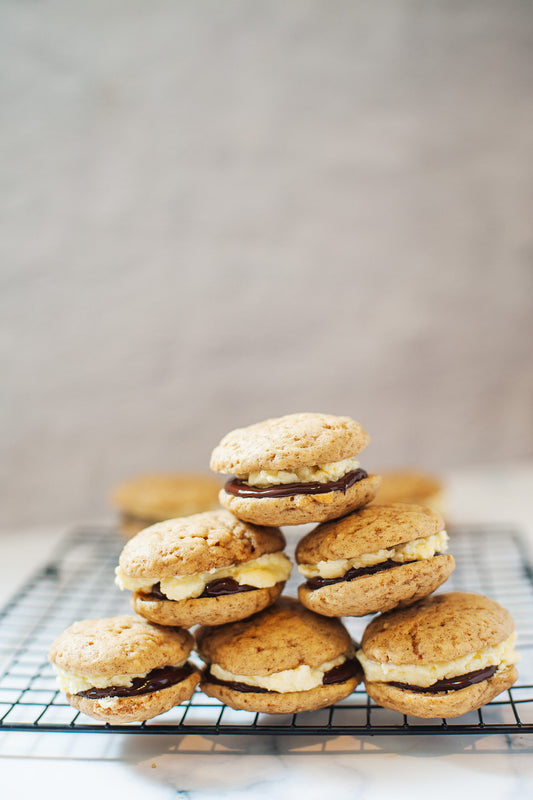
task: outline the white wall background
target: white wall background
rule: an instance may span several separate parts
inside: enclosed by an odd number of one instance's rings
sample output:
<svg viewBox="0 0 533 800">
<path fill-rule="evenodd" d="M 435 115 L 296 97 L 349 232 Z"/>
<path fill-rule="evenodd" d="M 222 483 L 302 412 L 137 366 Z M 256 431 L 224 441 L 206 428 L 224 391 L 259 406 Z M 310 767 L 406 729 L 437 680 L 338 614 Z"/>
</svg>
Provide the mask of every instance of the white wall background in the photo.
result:
<svg viewBox="0 0 533 800">
<path fill-rule="evenodd" d="M 407 463 L 435 469 L 490 460 L 496 462 L 533 454 L 533 11 L 530 2 L 380 0 L 376 2 L 231 1 L 118 0 L 73 4 L 67 0 L 4 0 L 0 9 L 0 65 L 2 100 L 0 188 L 2 199 L 0 323 L 2 327 L 1 522 L 8 526 L 90 517 L 103 513 L 109 487 L 124 475 L 151 469 L 207 468 L 210 450 L 229 428 L 298 409 L 350 414 L 363 423 L 373 438 L 365 462 L 371 467 Z"/>
</svg>

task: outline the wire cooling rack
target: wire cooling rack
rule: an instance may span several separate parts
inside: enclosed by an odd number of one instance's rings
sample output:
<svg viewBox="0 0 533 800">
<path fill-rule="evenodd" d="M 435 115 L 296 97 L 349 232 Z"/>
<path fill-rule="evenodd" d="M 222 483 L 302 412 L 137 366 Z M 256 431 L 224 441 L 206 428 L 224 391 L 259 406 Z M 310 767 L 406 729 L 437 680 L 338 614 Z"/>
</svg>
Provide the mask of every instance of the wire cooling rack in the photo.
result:
<svg viewBox="0 0 533 800">
<path fill-rule="evenodd" d="M 100 723 L 70 707 L 56 688 L 54 674 L 46 656 L 50 643 L 75 620 L 90 617 L 102 617 L 130 611 L 127 594 L 118 590 L 113 583 L 114 570 L 122 544 L 115 532 L 107 528 L 83 528 L 73 531 L 56 551 L 56 557 L 36 573 L 0 612 L 0 731 L 13 730 L 163 734 L 254 734 L 367 735 L 533 733 L 533 576 L 521 538 L 513 531 L 505 528 L 464 526 L 450 531 L 450 550 L 456 558 L 457 568 L 441 591 L 460 590 L 487 594 L 507 608 L 515 620 L 522 659 L 519 682 L 479 710 L 455 719 L 421 720 L 378 707 L 360 686 L 346 699 L 325 710 L 278 716 L 234 710 L 198 691 L 186 702 L 147 722 L 122 725 Z M 354 639 L 360 639 L 366 620 L 345 619 Z M 291 595 L 299 581 L 297 573 L 287 588 Z"/>
</svg>

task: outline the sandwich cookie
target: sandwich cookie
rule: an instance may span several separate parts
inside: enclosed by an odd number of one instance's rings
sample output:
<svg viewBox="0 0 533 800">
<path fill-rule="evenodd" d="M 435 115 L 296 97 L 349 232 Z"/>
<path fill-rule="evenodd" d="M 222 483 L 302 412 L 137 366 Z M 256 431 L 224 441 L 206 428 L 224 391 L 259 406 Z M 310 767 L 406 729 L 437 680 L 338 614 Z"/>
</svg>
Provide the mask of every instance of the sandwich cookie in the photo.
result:
<svg viewBox="0 0 533 800">
<path fill-rule="evenodd" d="M 354 512 L 341 519 L 319 525 L 299 542 L 296 551 L 297 568 L 308 580 L 298 588 L 299 599 L 307 608 L 327 616 L 361 616 L 410 604 L 430 594 L 448 578 L 455 566 L 454 557 L 445 554 L 448 540 L 440 514 L 421 506 L 402 504 L 385 506 L 373 505 Z"/>
<path fill-rule="evenodd" d="M 520 659 L 514 648 L 515 635 L 512 618 L 507 611 L 489 598 L 475 594 L 455 592 L 427 598 L 408 608 L 389 612 L 374 619 L 365 630 L 358 656 L 364 670 L 367 693 L 380 705 L 415 717 L 456 717 L 478 708 L 511 686 L 518 677 L 515 665 Z"/>
<path fill-rule="evenodd" d="M 151 474 L 138 476 L 122 483 L 116 487 L 111 496 L 111 501 L 121 514 L 119 526 L 124 538 L 129 538 L 145 528 L 160 521 L 210 510 L 218 507 L 218 494 L 220 490 L 220 483 L 210 475 L 182 473 L 174 474 Z"/>
<path fill-rule="evenodd" d="M 281 598 L 274 605 L 246 620 L 214 628 L 201 628 L 197 634 L 197 649 L 206 666 L 202 678 L 201 687 L 205 694 L 219 699 L 233 708 L 269 713 L 293 713 L 326 707 L 349 695 L 361 681 L 362 671 L 354 655 L 354 646 L 347 631 L 339 620 L 327 619 L 305 609 L 293 598 Z"/>
<path fill-rule="evenodd" d="M 379 475 L 368 475 L 355 456 L 368 445 L 369 437 L 359 423 L 349 418 L 316 413 L 299 413 L 265 421 L 233 431 L 226 435 L 212 453 L 210 465 L 213 471 L 231 475 L 219 495 L 220 503 L 241 519 L 261 525 L 293 525 L 334 519 L 366 504 L 374 498 L 381 481 Z"/>
<path fill-rule="evenodd" d="M 285 545 L 283 534 L 276 528 L 260 527 L 241 522 L 224 509 L 158 523 L 140 532 L 126 544 L 120 556 L 115 581 L 120 588 L 133 590 L 131 603 L 134 610 L 142 616 L 159 624 L 189 627 L 196 624 L 217 625 L 247 617 L 273 603 L 281 593 L 292 567 L 291 561 L 282 551 Z"/>
<path fill-rule="evenodd" d="M 122 723 L 146 720 L 166 711 L 191 697 L 201 675 L 196 667 L 187 661 L 194 642 L 190 632 L 176 628 L 172 629 L 154 625 L 135 616 L 122 615 L 109 618 L 84 620 L 75 623 L 60 635 L 51 646 L 48 656 L 55 670 L 59 689 L 64 692 L 70 705 L 93 718 L 111 723 Z"/>
</svg>

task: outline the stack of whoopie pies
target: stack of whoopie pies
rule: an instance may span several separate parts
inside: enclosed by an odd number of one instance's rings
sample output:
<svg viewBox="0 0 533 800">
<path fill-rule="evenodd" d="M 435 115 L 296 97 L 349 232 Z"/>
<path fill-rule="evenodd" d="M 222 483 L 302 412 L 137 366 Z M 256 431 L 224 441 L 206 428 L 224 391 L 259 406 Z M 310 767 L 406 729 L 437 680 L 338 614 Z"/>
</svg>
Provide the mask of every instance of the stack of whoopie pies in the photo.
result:
<svg viewBox="0 0 533 800">
<path fill-rule="evenodd" d="M 363 678 L 368 694 L 381 705 L 420 717 L 458 716 L 489 701 L 517 680 L 513 622 L 506 611 L 488 598 L 459 592 L 430 596 L 451 575 L 456 562 L 446 553 L 448 540 L 441 515 L 425 506 L 401 503 L 371 506 L 382 480 L 361 468 L 357 457 L 370 440 L 360 424 L 349 418 L 302 412 L 231 431 L 212 452 L 211 469 L 229 476 L 218 498 L 224 509 L 159 522 L 139 532 L 124 546 L 116 572 L 116 584 L 133 592 L 131 603 L 138 616 L 76 622 L 51 646 L 50 657 L 58 674 L 58 683 L 72 705 L 97 718 L 121 722 L 147 719 L 190 697 L 199 681 L 201 690 L 234 708 L 270 713 L 291 713 L 325 707 L 349 695 Z M 295 557 L 303 579 L 298 600 L 280 596 L 292 569 L 279 526 L 318 523 L 298 544 Z M 339 618 L 377 614 L 363 633 L 361 646 L 355 644 Z M 187 661 L 194 640 L 186 629 L 196 625 L 196 648 L 205 665 L 202 673 Z"/>
</svg>

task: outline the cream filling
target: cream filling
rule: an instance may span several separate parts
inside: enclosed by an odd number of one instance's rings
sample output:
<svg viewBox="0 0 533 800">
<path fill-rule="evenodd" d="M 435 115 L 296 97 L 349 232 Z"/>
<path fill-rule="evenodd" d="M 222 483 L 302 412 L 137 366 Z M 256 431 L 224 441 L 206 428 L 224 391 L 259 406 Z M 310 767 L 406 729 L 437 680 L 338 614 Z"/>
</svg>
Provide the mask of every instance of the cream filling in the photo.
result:
<svg viewBox="0 0 533 800">
<path fill-rule="evenodd" d="M 52 664 L 53 668 L 56 673 L 56 681 L 59 689 L 64 693 L 73 695 L 93 688 L 100 688 L 102 689 L 115 686 L 126 687 L 131 686 L 135 678 L 145 678 L 151 670 L 147 672 L 138 674 L 106 675 L 85 676 L 85 675 L 64 670 L 55 664 Z M 173 667 L 177 668 L 184 666 L 187 660 L 187 657 Z"/>
<path fill-rule="evenodd" d="M 443 553 L 448 549 L 448 536 L 445 530 L 424 538 L 417 539 L 386 549 L 382 549 L 376 552 L 363 554 L 353 558 L 335 560 L 321 561 L 316 564 L 309 564 L 303 563 L 298 565 L 298 570 L 307 578 L 317 577 L 328 578 L 342 577 L 350 568 L 362 568 L 375 565 L 390 559 L 400 563 L 431 558 L 438 552 Z"/>
<path fill-rule="evenodd" d="M 450 661 L 419 665 L 397 665 L 392 663 L 376 662 L 366 657 L 362 650 L 357 651 L 357 657 L 363 668 L 366 680 L 373 682 L 398 682 L 421 687 L 428 687 L 439 680 L 456 677 L 491 666 L 505 667 L 519 662 L 520 658 L 514 647 L 516 636 L 515 631 L 510 637 L 497 645 L 485 648 Z"/>
<path fill-rule="evenodd" d="M 203 592 L 207 584 L 217 579 L 229 577 L 234 579 L 241 585 L 248 585 L 258 588 L 268 588 L 289 578 L 292 567 L 292 562 L 283 552 L 279 551 L 246 562 L 191 575 L 167 577 L 136 578 L 126 575 L 118 565 L 115 571 L 115 582 L 120 588 L 149 593 L 155 583 L 160 583 L 162 593 L 171 600 L 177 601 L 199 597 Z"/>
<path fill-rule="evenodd" d="M 256 471 L 243 478 L 250 486 L 265 487 L 293 483 L 317 482 L 326 483 L 338 480 L 347 474 L 359 468 L 359 462 L 353 457 L 339 461 L 312 466 L 303 466 L 293 470 L 283 470 L 279 471 L 265 470 Z"/>
<path fill-rule="evenodd" d="M 254 687 L 258 687 L 281 693 L 310 690 L 322 685 L 324 674 L 343 663 L 349 658 L 353 658 L 354 654 L 352 647 L 347 652 L 332 660 L 313 668 L 307 665 L 302 665 L 294 669 L 280 671 L 267 676 L 240 675 L 231 673 L 213 662 L 210 666 L 211 673 L 217 678 L 224 681 L 241 683 Z"/>
</svg>

